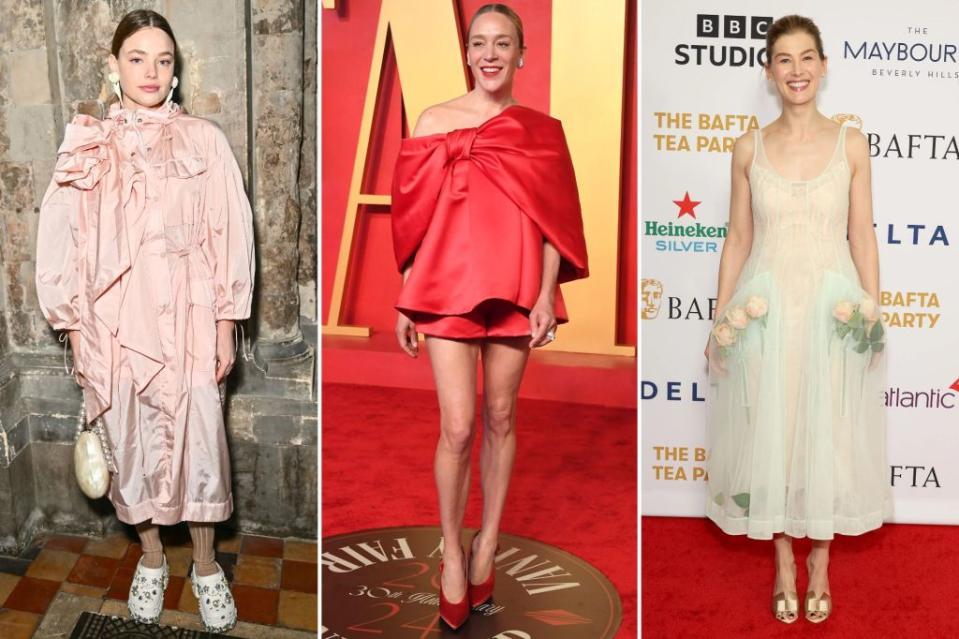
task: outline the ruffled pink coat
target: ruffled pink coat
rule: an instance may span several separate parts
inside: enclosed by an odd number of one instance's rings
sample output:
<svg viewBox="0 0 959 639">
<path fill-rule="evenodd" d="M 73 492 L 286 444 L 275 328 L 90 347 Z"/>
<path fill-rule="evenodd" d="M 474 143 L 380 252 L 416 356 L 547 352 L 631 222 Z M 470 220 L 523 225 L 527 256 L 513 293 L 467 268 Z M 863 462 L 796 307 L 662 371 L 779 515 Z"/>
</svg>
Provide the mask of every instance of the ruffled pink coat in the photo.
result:
<svg viewBox="0 0 959 639">
<path fill-rule="evenodd" d="M 41 205 L 37 244 L 37 290 L 42 311 L 55 330 L 79 330 L 81 345 L 77 363 L 87 382 L 84 391 L 88 421 L 102 415 L 116 463 L 109 494 L 120 520 L 132 524 L 152 519 L 155 524 L 170 524 L 182 521 L 222 521 L 232 514 L 229 458 L 215 373 L 216 319 L 240 320 L 249 317 L 254 276 L 252 216 L 239 168 L 223 132 L 209 121 L 186 115 L 175 104 L 155 110 L 125 111 L 114 105 L 105 121 L 79 115 L 66 128 L 52 180 Z"/>
</svg>

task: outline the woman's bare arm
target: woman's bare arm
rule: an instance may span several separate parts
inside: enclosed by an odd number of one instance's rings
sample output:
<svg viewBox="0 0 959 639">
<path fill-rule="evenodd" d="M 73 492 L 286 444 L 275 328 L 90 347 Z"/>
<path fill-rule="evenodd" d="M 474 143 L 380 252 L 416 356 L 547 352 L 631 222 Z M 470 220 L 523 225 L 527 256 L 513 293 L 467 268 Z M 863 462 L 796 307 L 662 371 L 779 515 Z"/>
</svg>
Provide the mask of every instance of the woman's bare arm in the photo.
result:
<svg viewBox="0 0 959 639">
<path fill-rule="evenodd" d="M 847 132 L 846 146 L 852 174 L 849 197 L 848 236 L 851 256 L 859 275 L 863 288 L 878 305 L 880 299 L 878 245 L 873 225 L 871 185 L 871 166 L 867 140 L 860 131 L 853 129 Z"/>
<path fill-rule="evenodd" d="M 729 223 L 720 261 L 717 298 L 717 316 L 724 310 L 732 295 L 743 266 L 750 253 L 752 241 L 753 228 L 748 171 L 754 152 L 754 135 L 751 131 L 737 139 L 734 147 L 732 160 Z"/>
</svg>

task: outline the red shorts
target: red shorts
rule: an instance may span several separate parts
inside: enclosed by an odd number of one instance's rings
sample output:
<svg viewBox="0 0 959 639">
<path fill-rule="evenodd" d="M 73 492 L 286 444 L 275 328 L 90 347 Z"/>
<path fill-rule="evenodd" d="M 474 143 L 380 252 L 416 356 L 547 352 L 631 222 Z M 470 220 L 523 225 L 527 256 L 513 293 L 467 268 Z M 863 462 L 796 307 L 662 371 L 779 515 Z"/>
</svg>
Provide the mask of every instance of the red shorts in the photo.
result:
<svg viewBox="0 0 959 639">
<path fill-rule="evenodd" d="M 412 317 L 417 331 L 430 336 L 452 339 L 478 339 L 492 337 L 531 336 L 528 312 L 512 303 L 499 299 L 491 299 L 483 302 L 467 314 L 455 315 L 440 315 L 418 312 Z"/>
</svg>

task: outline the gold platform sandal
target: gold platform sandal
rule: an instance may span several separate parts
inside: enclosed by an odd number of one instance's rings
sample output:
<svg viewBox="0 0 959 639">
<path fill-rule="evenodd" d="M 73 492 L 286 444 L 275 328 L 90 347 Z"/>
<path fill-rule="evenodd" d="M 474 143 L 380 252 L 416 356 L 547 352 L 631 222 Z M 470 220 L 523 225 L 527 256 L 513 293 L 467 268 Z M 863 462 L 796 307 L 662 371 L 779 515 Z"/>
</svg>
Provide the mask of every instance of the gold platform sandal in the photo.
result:
<svg viewBox="0 0 959 639">
<path fill-rule="evenodd" d="M 787 624 L 794 623 L 798 618 L 799 601 L 796 593 L 788 593 L 784 591 L 774 594 L 772 601 L 772 611 L 777 620 Z"/>
<path fill-rule="evenodd" d="M 812 623 L 820 623 L 826 620 L 830 614 L 832 609 L 831 594 L 825 592 L 817 597 L 813 591 L 807 591 L 805 601 L 805 618 Z"/>
</svg>

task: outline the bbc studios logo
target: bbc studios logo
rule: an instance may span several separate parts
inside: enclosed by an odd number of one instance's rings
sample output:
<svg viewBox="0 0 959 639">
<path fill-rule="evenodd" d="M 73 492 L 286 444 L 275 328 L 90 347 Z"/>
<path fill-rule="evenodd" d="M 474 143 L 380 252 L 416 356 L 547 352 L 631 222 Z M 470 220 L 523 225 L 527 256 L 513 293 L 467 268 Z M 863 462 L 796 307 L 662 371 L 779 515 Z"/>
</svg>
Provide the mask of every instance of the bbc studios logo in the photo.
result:
<svg viewBox="0 0 959 639">
<path fill-rule="evenodd" d="M 678 65 L 746 67 L 764 66 L 766 62 L 765 41 L 767 31 L 774 19 L 769 16 L 756 16 L 717 14 L 696 14 L 696 34 L 697 42 L 676 44 L 674 64 Z M 717 42 L 717 40 L 732 40 L 733 42 Z"/>
</svg>

